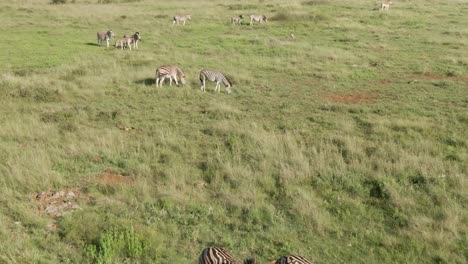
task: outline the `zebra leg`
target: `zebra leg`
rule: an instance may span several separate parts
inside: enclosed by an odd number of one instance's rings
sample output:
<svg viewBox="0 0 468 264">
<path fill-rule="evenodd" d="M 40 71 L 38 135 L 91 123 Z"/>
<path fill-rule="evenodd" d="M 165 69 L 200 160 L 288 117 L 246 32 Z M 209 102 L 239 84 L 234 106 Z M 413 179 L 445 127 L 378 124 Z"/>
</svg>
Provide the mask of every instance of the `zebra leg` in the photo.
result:
<svg viewBox="0 0 468 264">
<path fill-rule="evenodd" d="M 201 89 L 204 93 L 206 89 L 205 90 L 206 81 L 205 83 L 205 78 L 203 77 L 202 81 L 201 79 L 202 84 Z"/>
<path fill-rule="evenodd" d="M 170 86 L 172 86 L 172 78 L 173 77 L 169 76 L 170 82 Z"/>
<path fill-rule="evenodd" d="M 177 79 L 177 75 L 176 75 L 173 77 L 177 86 L 179 86 L 178 80 Z"/>
<path fill-rule="evenodd" d="M 156 81 L 155 82 L 157 88 L 159 85 L 159 77 L 156 77 Z"/>
<path fill-rule="evenodd" d="M 162 87 L 163 83 L 165 79 L 165 76 L 162 76 L 160 82 L 159 87 Z"/>
<path fill-rule="evenodd" d="M 109 47 L 109 40 L 106 40 L 107 46 L 108 49 Z"/>
</svg>

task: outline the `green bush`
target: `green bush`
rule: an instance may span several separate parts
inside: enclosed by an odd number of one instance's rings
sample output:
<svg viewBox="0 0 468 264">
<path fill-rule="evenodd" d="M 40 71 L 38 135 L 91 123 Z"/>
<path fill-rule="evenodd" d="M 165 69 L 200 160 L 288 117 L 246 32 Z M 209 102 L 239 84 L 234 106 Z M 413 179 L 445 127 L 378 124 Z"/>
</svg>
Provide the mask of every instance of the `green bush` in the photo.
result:
<svg viewBox="0 0 468 264">
<path fill-rule="evenodd" d="M 113 226 L 106 231 L 93 243 L 85 245 L 85 251 L 88 257 L 95 263 L 101 264 L 110 263 L 115 263 L 117 260 L 133 258 L 137 258 L 142 255 L 142 253 L 145 247 L 145 244 L 141 237 L 134 231 L 133 227 L 128 228 L 124 227 Z"/>
</svg>

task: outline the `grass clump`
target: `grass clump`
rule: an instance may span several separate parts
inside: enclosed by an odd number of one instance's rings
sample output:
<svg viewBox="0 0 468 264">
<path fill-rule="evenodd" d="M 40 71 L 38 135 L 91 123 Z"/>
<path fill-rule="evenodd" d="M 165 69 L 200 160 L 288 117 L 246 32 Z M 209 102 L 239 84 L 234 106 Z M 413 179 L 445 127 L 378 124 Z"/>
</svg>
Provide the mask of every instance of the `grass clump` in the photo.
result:
<svg viewBox="0 0 468 264">
<path fill-rule="evenodd" d="M 112 226 L 101 234 L 97 240 L 92 243 L 86 245 L 85 248 L 86 255 L 95 263 L 102 264 L 121 262 L 131 260 L 135 260 L 139 258 L 145 250 L 146 246 L 145 242 L 139 234 L 135 232 L 133 226 L 129 227 L 117 226 Z"/>
</svg>

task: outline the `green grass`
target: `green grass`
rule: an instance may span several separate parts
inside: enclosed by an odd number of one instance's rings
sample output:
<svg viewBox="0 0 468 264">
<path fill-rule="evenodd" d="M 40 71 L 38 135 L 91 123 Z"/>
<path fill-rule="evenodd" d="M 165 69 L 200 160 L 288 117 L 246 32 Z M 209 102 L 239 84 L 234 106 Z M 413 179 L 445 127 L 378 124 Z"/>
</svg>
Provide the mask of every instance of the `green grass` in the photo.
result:
<svg viewBox="0 0 468 264">
<path fill-rule="evenodd" d="M 265 263 L 285 254 L 299 254 L 319 263 L 466 263 L 468 256 L 468 190 L 466 184 L 468 165 L 468 30 L 468 6 L 464 0 L 396 1 L 388 13 L 380 13 L 374 1 L 207 1 L 112 1 L 108 4 L 80 0 L 64 5 L 50 5 L 47 0 L 35 1 L 14 0 L 0 2 L 0 29 L 7 38 L 0 45 L 0 123 L 0 238 L 0 263 L 195 263 L 203 248 L 212 245 L 225 246 L 239 258 L 255 256 L 258 263 Z M 62 189 L 76 186 L 95 200 L 57 220 L 57 231 L 49 233 L 46 226 L 54 220 L 40 213 L 33 198 L 39 192 Z M 111 29 L 119 36 L 139 31 L 143 38 L 139 50 L 131 51 L 96 46 L 96 32 Z M 228 74 L 234 81 L 233 95 L 213 94 L 214 84 L 210 82 L 206 93 L 200 91 L 198 72 L 204 68 L 218 69 Z M 185 87 L 154 87 L 155 67 L 169 63 L 178 64 L 189 78 Z M 231 26 L 228 20 L 234 15 L 264 14 L 271 19 L 268 24 Z M 135 180 L 132 184 L 103 185 L 96 177 L 108 168 Z M 192 14 L 193 19 L 184 27 L 171 27 L 171 16 L 178 14 Z M 139 130 L 122 131 L 117 127 L 135 127 Z"/>
</svg>

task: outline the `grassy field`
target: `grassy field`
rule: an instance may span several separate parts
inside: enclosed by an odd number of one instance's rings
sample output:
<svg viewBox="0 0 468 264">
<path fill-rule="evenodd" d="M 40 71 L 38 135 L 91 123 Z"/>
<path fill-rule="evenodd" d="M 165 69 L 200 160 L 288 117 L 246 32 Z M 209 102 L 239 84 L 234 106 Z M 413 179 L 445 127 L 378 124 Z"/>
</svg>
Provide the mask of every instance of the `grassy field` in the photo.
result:
<svg viewBox="0 0 468 264">
<path fill-rule="evenodd" d="M 0 263 L 196 263 L 202 248 L 212 245 L 228 247 L 238 258 L 256 257 L 257 263 L 265 263 L 285 254 L 300 254 L 317 263 L 466 263 L 468 259 L 468 36 L 468 0 L 395 0 L 389 12 L 378 12 L 378 1 L 350 0 L 233 1 L 219 0 L 74 1 L 63 5 L 52 5 L 46 0 L 11 0 L 0 2 L 1 30 L 6 38 L 0 44 Z M 41 192 L 74 189 L 79 207 L 53 219 L 35 197 Z M 96 46 L 96 32 L 110 29 L 120 36 L 140 31 L 143 39 L 136 52 Z M 209 83 L 206 94 L 201 92 L 197 74 L 205 67 L 225 71 L 234 83 L 232 95 L 213 93 L 214 83 Z M 180 65 L 189 80 L 184 87 L 154 87 L 155 67 L 168 63 Z M 266 14 L 269 24 L 233 26 L 228 23 L 233 15 Z M 174 14 L 191 14 L 193 19 L 184 26 L 171 26 Z"/>
</svg>

